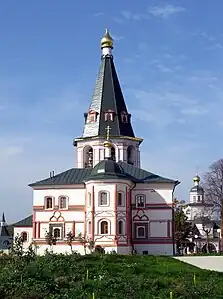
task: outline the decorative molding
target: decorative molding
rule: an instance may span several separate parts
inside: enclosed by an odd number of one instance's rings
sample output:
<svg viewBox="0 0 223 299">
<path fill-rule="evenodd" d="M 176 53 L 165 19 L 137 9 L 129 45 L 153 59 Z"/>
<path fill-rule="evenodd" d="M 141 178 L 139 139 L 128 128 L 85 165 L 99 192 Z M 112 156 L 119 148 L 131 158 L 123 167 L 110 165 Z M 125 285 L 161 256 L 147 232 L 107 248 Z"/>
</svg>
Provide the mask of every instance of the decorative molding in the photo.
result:
<svg viewBox="0 0 223 299">
<path fill-rule="evenodd" d="M 133 217 L 133 221 L 149 221 L 149 218 L 145 213 L 144 209 L 139 209 L 141 210 L 138 210 L 136 215 Z"/>
</svg>

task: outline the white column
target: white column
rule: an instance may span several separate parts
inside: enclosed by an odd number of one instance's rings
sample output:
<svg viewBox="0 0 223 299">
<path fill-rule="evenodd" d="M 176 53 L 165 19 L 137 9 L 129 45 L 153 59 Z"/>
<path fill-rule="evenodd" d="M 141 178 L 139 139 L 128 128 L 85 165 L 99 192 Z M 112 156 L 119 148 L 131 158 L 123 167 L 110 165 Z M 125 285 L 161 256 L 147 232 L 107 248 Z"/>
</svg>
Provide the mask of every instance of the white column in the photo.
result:
<svg viewBox="0 0 223 299">
<path fill-rule="evenodd" d="M 83 148 L 77 148 L 76 155 L 76 166 L 77 168 L 81 168 L 85 167 L 83 165 Z"/>
<path fill-rule="evenodd" d="M 94 155 L 93 166 L 94 166 L 99 163 L 100 160 L 99 155 L 99 146 L 98 145 L 93 147 Z"/>
</svg>

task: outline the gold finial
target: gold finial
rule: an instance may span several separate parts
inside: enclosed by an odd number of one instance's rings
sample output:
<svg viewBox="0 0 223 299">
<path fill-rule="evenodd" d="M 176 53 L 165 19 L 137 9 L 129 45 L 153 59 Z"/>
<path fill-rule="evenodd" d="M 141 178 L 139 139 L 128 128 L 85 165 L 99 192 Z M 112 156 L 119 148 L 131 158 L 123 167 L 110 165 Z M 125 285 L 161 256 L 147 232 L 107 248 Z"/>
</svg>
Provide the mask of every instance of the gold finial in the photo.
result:
<svg viewBox="0 0 223 299">
<path fill-rule="evenodd" d="M 104 146 L 107 147 L 112 147 L 112 143 L 110 141 L 110 132 L 111 128 L 112 127 L 108 126 L 105 128 L 106 132 L 106 141 L 104 142 Z"/>
<path fill-rule="evenodd" d="M 106 47 L 108 47 L 112 49 L 113 49 L 113 40 L 109 33 L 108 29 L 106 28 L 105 34 L 103 38 L 101 40 L 101 47 L 102 49 Z"/>
<path fill-rule="evenodd" d="M 107 126 L 106 129 L 106 138 L 109 142 L 110 136 L 110 130 L 111 130 L 110 126 Z"/>
<path fill-rule="evenodd" d="M 195 177 L 193 179 L 194 182 L 198 182 L 199 183 L 200 182 L 200 178 L 198 174 L 196 173 Z"/>
</svg>

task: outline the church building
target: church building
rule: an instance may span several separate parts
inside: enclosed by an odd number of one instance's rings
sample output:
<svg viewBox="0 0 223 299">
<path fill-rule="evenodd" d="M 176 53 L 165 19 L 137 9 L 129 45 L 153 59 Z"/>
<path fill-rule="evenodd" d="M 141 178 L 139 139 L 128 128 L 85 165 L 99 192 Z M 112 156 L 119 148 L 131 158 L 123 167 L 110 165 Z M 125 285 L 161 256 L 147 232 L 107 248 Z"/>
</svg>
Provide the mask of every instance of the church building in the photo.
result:
<svg viewBox="0 0 223 299">
<path fill-rule="evenodd" d="M 214 204 L 210 203 L 205 200 L 205 192 L 203 188 L 200 184 L 200 178 L 197 173 L 193 179 L 194 185 L 190 190 L 190 202 L 185 206 L 184 211 L 187 217 L 187 221 L 193 225 L 194 235 L 191 241 L 192 242 L 190 247 L 192 252 L 198 253 L 201 252 L 207 252 L 207 239 L 208 241 L 208 252 L 217 252 L 221 250 L 220 219 L 219 214 L 214 208 Z"/>
<path fill-rule="evenodd" d="M 29 185 L 33 190 L 33 215 L 17 223 L 14 228 L 14 236 L 21 235 L 24 240 L 24 246 L 28 246 L 32 240 L 38 245 L 38 253 L 43 254 L 48 247 L 46 240 L 46 234 L 51 232 L 57 240 L 53 250 L 59 253 L 71 252 L 67 242 L 67 234 L 71 232 L 77 237 L 80 233 L 89 240 L 94 241 L 95 245 L 100 245 L 107 252 L 115 251 L 121 254 L 128 254 L 134 252 L 141 254 L 165 254 L 170 255 L 174 254 L 174 242 L 172 220 L 174 191 L 179 181 L 157 175 L 141 168 L 140 149 L 143 139 L 136 136 L 131 123 L 131 116 L 126 105 L 115 68 L 113 54 L 113 40 L 107 29 L 101 41 L 101 63 L 92 98 L 88 111 L 84 116 L 83 134 L 74 140 L 73 144 L 76 149 L 76 167 L 58 174 L 51 173 L 50 177 L 33 183 Z M 73 251 L 84 253 L 83 245 L 77 240 L 73 242 Z"/>
</svg>

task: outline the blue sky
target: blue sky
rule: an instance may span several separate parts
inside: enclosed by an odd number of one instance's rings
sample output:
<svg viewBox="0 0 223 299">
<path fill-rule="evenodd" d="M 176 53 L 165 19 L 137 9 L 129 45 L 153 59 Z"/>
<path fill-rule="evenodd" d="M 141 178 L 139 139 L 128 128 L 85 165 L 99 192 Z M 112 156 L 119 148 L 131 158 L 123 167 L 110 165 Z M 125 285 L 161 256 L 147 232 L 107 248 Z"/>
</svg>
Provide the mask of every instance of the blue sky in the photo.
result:
<svg viewBox="0 0 223 299">
<path fill-rule="evenodd" d="M 107 4 L 103 1 L 70 1 L 48 0 L 42 1 L 1 1 L 0 14 L 0 177 L 0 210 L 5 210 L 8 222 L 14 221 L 31 213 L 32 203 L 32 191 L 27 185 L 34 181 L 47 177 L 52 169 L 57 173 L 75 166 L 75 149 L 72 145 L 72 139 L 81 135 L 83 127 L 83 113 L 87 111 L 91 98 L 100 62 L 100 40 L 107 25 L 115 40 L 114 55 L 117 70 L 132 120 L 136 135 L 145 139 L 141 147 L 142 166 L 150 171 L 168 177 L 178 179 L 182 182 L 175 193 L 182 199 L 188 200 L 188 191 L 191 186 L 193 176 L 197 170 L 202 174 L 212 162 L 222 157 L 222 147 L 223 121 L 221 116 L 223 100 L 223 49 L 222 14 L 223 4 L 221 0 L 207 1 L 121 1 L 115 0 Z"/>
</svg>

